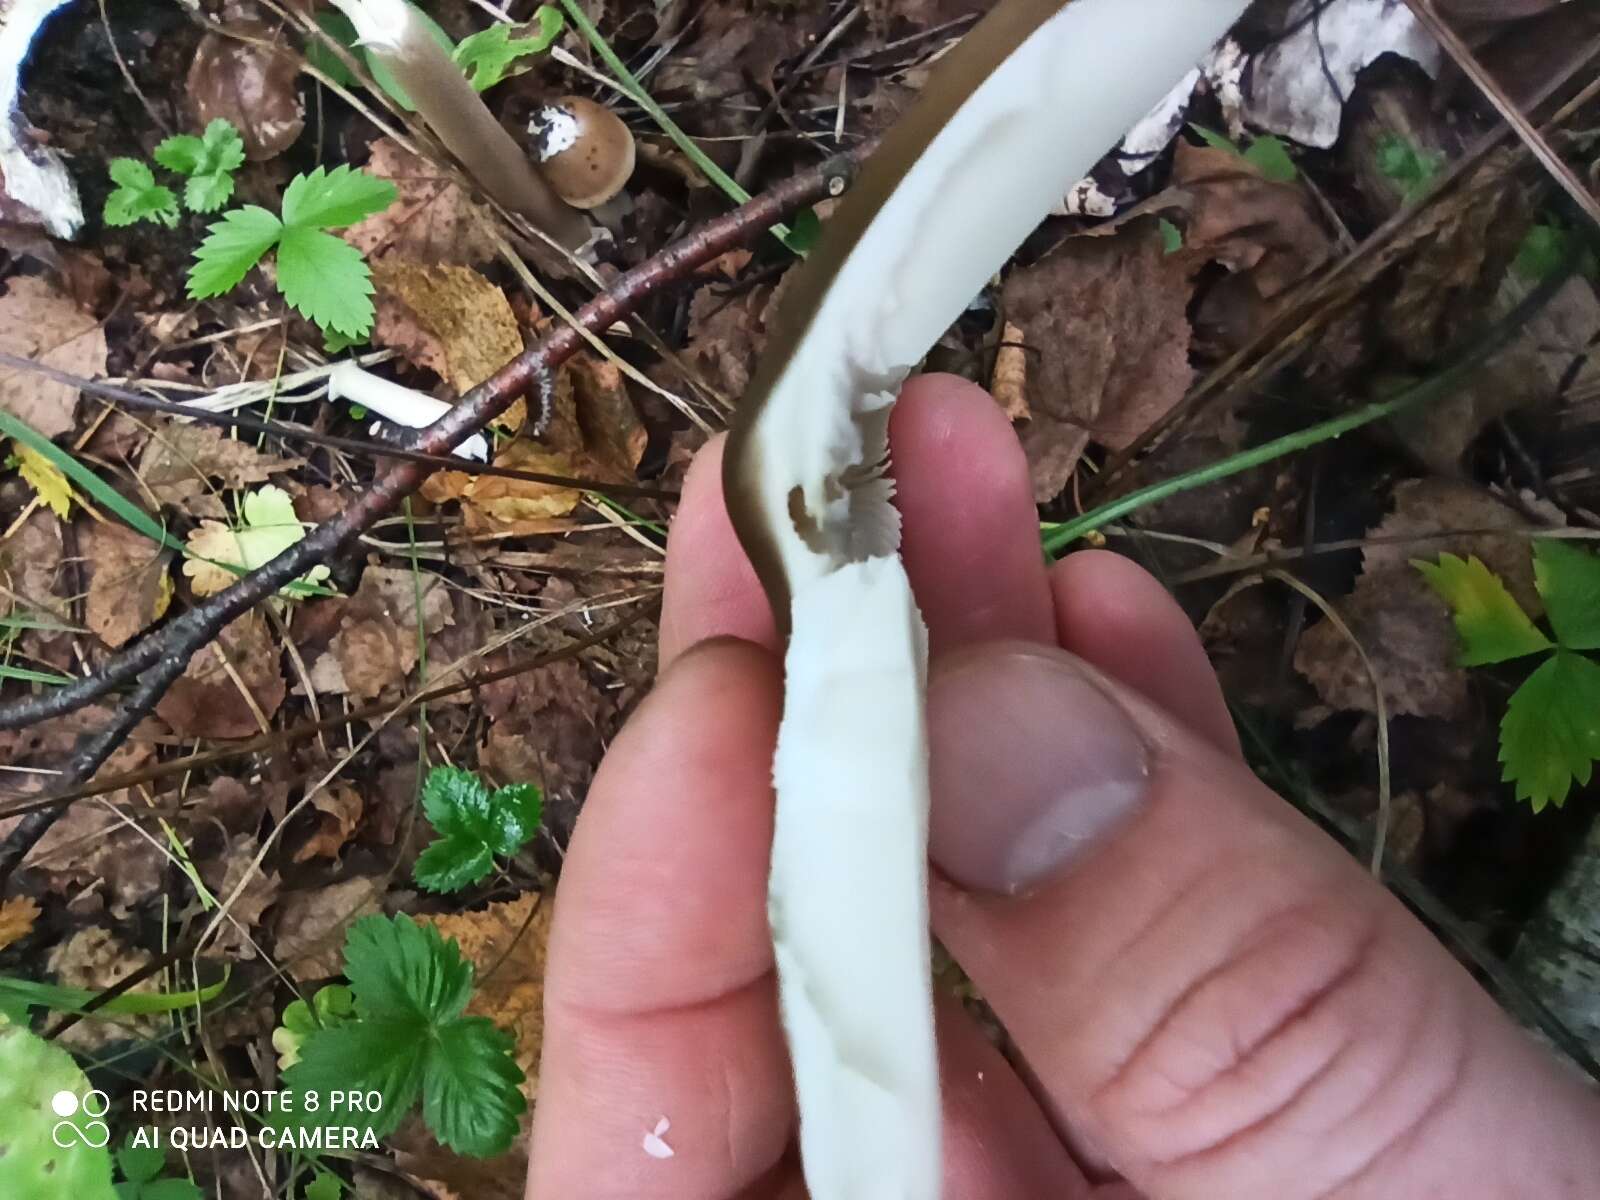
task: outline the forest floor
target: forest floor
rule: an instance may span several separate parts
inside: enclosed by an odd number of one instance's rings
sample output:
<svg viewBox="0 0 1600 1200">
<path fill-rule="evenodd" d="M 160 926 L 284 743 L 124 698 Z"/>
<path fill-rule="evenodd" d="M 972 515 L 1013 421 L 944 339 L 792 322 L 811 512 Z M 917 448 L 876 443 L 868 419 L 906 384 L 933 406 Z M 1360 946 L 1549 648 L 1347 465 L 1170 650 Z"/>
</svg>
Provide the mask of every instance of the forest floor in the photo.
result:
<svg viewBox="0 0 1600 1200">
<path fill-rule="evenodd" d="M 1546 615 L 1534 546 L 1600 537 L 1600 265 L 1594 247 L 1600 104 L 1592 94 L 1600 25 L 1594 6 L 1532 0 L 1491 21 L 1476 3 L 1436 3 L 1459 37 L 1442 46 L 1399 0 L 1259 0 L 1219 52 L 1061 204 L 934 349 L 925 366 L 983 383 L 1012 418 L 1028 457 L 1047 548 L 1109 545 L 1166 581 L 1202 632 L 1258 771 L 1366 859 L 1380 840 L 1388 876 L 1475 971 L 1508 956 L 1585 840 L 1595 797 L 1587 762 L 1504 721 L 1535 659 L 1464 666 L 1455 615 L 1484 604 L 1511 625 Z M 761 232 L 651 294 L 557 368 L 541 407 L 537 389 L 491 431 L 493 475 L 455 459 L 287 594 L 267 599 L 210 639 L 88 780 L 69 761 L 137 695 L 111 687 L 74 710 L 0 730 L 0 845 L 50 798 L 55 818 L 0 891 L 0 1010 L 67 1048 L 110 1101 L 114 1147 L 128 1144 L 136 1089 L 274 1090 L 298 1058 L 330 1070 L 322 1029 L 348 1023 L 354 922 L 404 914 L 454 940 L 478 976 L 467 1011 L 503 1026 L 526 1100 L 536 1102 L 544 944 L 562 853 L 603 750 L 652 682 L 666 530 L 688 462 L 744 393 L 794 250 Z M 0 349 L 66 374 L 0 368 L 7 459 L 0 473 L 0 714 L 99 671 L 235 581 L 311 528 L 349 511 L 387 467 L 369 415 L 328 396 L 329 326 L 286 303 L 290 273 L 268 260 L 216 295 L 191 300 L 193 256 L 222 212 L 253 204 L 276 214 L 296 178 L 347 165 L 390 184 L 340 234 L 370 268 L 373 317 L 353 352 L 377 374 L 446 400 L 477 386 L 619 277 L 722 212 L 883 132 L 987 4 L 970 0 L 669 0 L 583 9 L 638 82 L 624 81 L 572 17 L 519 0 L 427 0 L 421 5 L 455 44 L 505 21 L 553 38 L 482 95 L 525 147 L 530 114 L 569 93 L 609 104 L 633 132 L 638 165 L 621 194 L 593 214 L 610 231 L 591 273 L 571 268 L 493 206 L 337 41 L 337 19 L 268 0 L 183 5 L 76 0 L 45 23 L 21 77 L 23 121 L 66 167 L 85 216 L 73 238 L 11 194 L 0 196 Z M 378 1145 L 306 1157 L 210 1145 L 121 1163 L 122 1179 L 187 1178 L 203 1196 L 521 1197 L 527 1118 L 510 1099 L 475 1138 L 394 1113 Z M 177 198 L 206 171 L 159 147 L 218 121 L 231 196 L 210 213 Z M 96 394 L 83 381 L 268 422 L 231 431 Z M 1415 393 L 1416 401 L 1338 438 L 1314 432 L 1270 457 L 1249 452 L 1374 403 Z M 459 823 L 474 803 L 506 817 L 517 836 L 489 845 Z M 835 204 L 824 198 L 789 223 L 803 245 Z M 1526 692 L 1539 726 L 1567 720 L 1560 698 Z M 155 1119 L 228 1130 L 232 1115 Z M 1530 114 L 1534 133 L 1508 124 L 1500 105 Z"/>
</svg>

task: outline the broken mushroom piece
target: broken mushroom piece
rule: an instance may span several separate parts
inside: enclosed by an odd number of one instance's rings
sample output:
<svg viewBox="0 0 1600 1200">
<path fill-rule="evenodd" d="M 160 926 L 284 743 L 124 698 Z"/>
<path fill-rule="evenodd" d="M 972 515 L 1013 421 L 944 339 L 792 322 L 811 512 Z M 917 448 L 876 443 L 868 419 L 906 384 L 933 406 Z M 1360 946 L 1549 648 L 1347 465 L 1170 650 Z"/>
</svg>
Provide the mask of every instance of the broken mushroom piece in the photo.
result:
<svg viewBox="0 0 1600 1200">
<path fill-rule="evenodd" d="M 904 378 L 1060 197 L 1193 66 L 1244 9 L 1246 0 L 1005 0 L 935 67 L 915 104 L 887 135 L 790 284 L 726 451 L 724 489 L 731 518 L 788 637 L 784 710 L 773 768 L 777 805 L 769 887 L 769 917 L 799 1104 L 802 1160 L 812 1200 L 934 1200 L 940 1193 L 940 1118 L 929 957 L 926 856 L 928 767 L 924 722 L 927 637 L 903 566 L 887 451 L 888 413 Z"/>
<path fill-rule="evenodd" d="M 583 215 L 560 199 L 532 166 L 509 132 L 500 125 L 459 67 L 429 33 L 406 0 L 332 0 L 354 24 L 360 42 L 387 67 L 430 129 L 492 198 L 523 217 L 565 248 L 576 249 L 589 240 L 589 226 Z"/>
<path fill-rule="evenodd" d="M 528 123 L 544 179 L 559 196 L 574 208 L 593 209 L 616 197 L 631 176 L 635 165 L 635 143 L 630 130 L 616 114 L 603 105 L 581 96 L 566 96 L 536 111 Z"/>
<path fill-rule="evenodd" d="M 351 360 L 338 362 L 329 372 L 327 383 L 329 398 L 359 405 L 395 424 L 414 429 L 426 428 L 451 410 L 451 404 L 366 371 Z M 455 447 L 452 453 L 459 457 L 484 462 L 488 461 L 488 442 L 483 434 L 474 434 Z"/>
</svg>

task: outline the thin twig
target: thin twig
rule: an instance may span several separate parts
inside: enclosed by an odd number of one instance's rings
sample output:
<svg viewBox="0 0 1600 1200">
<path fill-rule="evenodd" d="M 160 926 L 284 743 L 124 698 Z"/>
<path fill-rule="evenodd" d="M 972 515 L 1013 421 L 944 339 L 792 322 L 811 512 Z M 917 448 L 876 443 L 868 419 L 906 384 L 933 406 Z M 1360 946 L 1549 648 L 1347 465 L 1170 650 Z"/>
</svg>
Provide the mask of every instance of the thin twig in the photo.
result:
<svg viewBox="0 0 1600 1200">
<path fill-rule="evenodd" d="M 1305 282 L 1299 300 L 1267 323 L 1250 341 L 1217 366 L 1188 393 L 1180 403 L 1109 460 L 1087 489 L 1090 500 L 1112 493 L 1124 481 L 1136 460 L 1161 446 L 1180 426 L 1211 406 L 1233 399 L 1291 360 L 1320 334 L 1327 321 L 1400 259 L 1410 246 L 1402 239 L 1418 215 L 1457 190 L 1513 132 L 1503 124 L 1483 136 L 1435 178 L 1425 192 L 1388 219 L 1353 252 L 1328 269 L 1320 278 Z M 1583 69 L 1600 50 L 1600 37 L 1586 44 L 1563 69 L 1555 74 L 1529 104 L 1536 109 Z M 1563 105 L 1546 124 L 1547 128 L 1558 126 L 1600 93 L 1599 77 Z"/>
<path fill-rule="evenodd" d="M 1412 12 L 1451 56 L 1455 62 L 1522 140 L 1530 151 L 1590 219 L 1600 226 L 1600 203 L 1494 78 L 1453 27 L 1437 10 L 1433 0 L 1407 0 Z"/>
<path fill-rule="evenodd" d="M 0 708 L 0 729 L 12 729 L 71 712 L 121 685 L 138 680 L 110 723 L 86 736 L 70 758 L 62 782 L 67 790 L 86 782 L 184 671 L 190 659 L 236 618 L 328 558 L 415 492 L 435 468 L 429 463 L 400 462 L 389 468 L 348 508 L 271 561 L 108 660 L 97 672 L 44 694 Z M 842 191 L 855 176 L 863 156 L 858 149 L 833 158 L 704 226 L 618 278 L 614 285 L 575 313 L 575 323 L 555 330 L 544 342 L 518 356 L 415 438 L 413 448 L 440 455 L 485 426 L 584 344 L 578 329 L 601 330 L 632 312 L 644 299 L 768 228 L 785 213 Z M 0 844 L 0 887 L 63 811 L 59 808 L 30 813 Z"/>
<path fill-rule="evenodd" d="M 347 453 L 396 459 L 472 475 L 512 478 L 556 486 L 662 500 L 676 500 L 677 492 L 634 483 L 602 481 L 497 466 L 452 456 L 423 453 L 399 444 L 331 435 L 270 419 L 198 408 L 194 405 L 160 399 L 94 380 L 86 379 L 30 359 L 0 351 L 0 366 L 36 374 L 130 409 L 157 412 L 195 421 L 340 450 Z"/>
</svg>

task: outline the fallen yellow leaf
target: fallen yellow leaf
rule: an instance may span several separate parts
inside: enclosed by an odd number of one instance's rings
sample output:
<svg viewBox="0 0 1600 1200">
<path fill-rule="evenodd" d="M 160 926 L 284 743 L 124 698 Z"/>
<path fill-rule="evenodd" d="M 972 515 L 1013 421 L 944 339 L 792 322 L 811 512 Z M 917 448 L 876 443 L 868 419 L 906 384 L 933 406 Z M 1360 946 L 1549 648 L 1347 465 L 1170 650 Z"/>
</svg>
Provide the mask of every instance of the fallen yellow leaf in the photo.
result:
<svg viewBox="0 0 1600 1200">
<path fill-rule="evenodd" d="M 0 904 L 0 950 L 29 935 L 41 911 L 36 902 L 28 896 L 17 896 Z"/>
<path fill-rule="evenodd" d="M 66 476 L 57 465 L 36 450 L 14 440 L 13 450 L 17 457 L 20 476 L 34 489 L 39 501 L 64 520 L 69 514 L 72 497 L 70 484 Z"/>
</svg>

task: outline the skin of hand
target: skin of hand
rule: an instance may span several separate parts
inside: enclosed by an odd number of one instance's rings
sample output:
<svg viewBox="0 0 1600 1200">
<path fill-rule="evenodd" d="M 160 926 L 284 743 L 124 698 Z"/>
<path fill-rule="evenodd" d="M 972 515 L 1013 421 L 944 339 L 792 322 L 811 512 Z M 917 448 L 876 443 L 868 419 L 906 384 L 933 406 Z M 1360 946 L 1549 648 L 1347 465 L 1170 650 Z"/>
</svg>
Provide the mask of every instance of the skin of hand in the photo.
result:
<svg viewBox="0 0 1600 1200">
<path fill-rule="evenodd" d="M 1043 564 L 1024 457 L 1003 414 L 979 388 L 932 375 L 909 383 L 890 427 L 907 565 L 930 631 L 933 928 L 1004 1021 L 1022 1061 L 1014 1068 L 951 1002 L 938 1012 L 946 1122 L 946 1195 L 964 1200 L 1367 1200 L 1572 1198 L 1600 1195 L 1600 1099 L 1519 1030 L 1422 926 L 1348 856 L 1257 780 L 1245 765 L 1217 682 L 1188 619 L 1155 580 L 1124 558 L 1098 551 Z M 767 603 L 729 525 L 720 494 L 720 442 L 711 443 L 693 465 L 669 540 L 658 684 L 616 740 L 594 781 L 565 862 L 550 943 L 543 1053 L 527 1195 L 605 1200 L 800 1200 L 805 1194 L 793 1148 L 796 1120 L 764 908 L 773 803 L 769 773 L 782 700 L 782 663 Z M 670 1159 L 647 1155 L 642 1140 L 665 1116 Z"/>
</svg>

